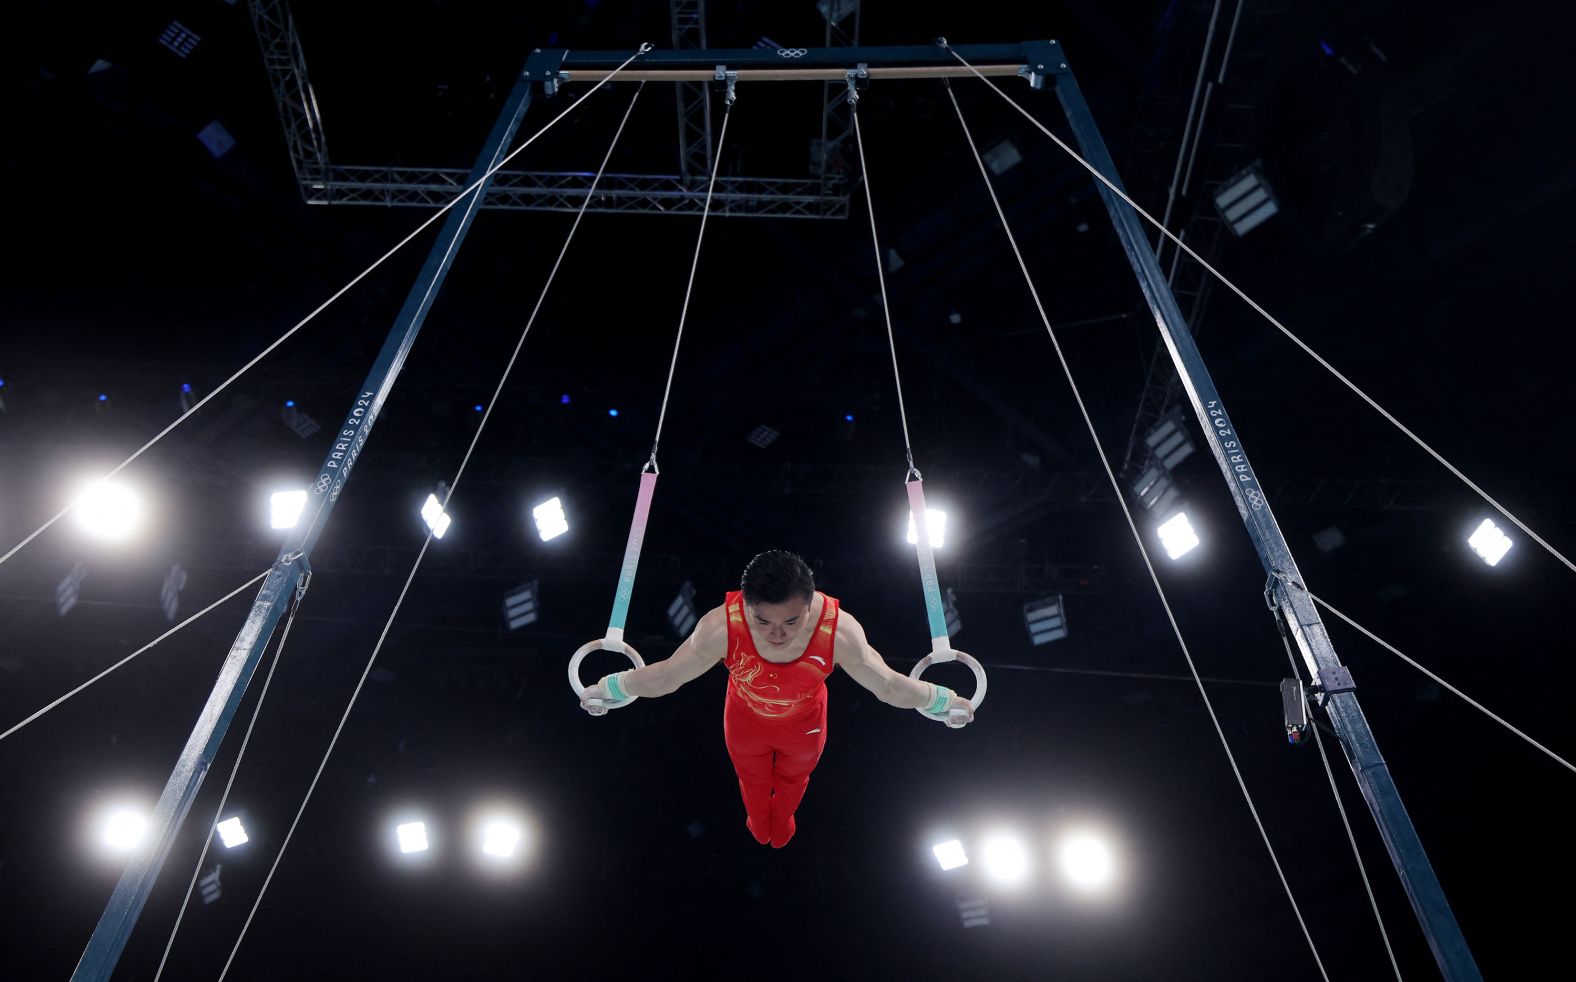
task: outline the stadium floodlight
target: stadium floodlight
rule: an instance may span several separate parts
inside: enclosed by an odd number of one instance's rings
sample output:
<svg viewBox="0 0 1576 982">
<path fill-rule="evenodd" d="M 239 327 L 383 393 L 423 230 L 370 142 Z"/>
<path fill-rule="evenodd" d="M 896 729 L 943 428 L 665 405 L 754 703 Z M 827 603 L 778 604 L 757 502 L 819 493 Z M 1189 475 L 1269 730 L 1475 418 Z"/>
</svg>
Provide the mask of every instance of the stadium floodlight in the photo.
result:
<svg viewBox="0 0 1576 982">
<path fill-rule="evenodd" d="M 1171 471 L 1194 452 L 1194 446 L 1179 414 L 1174 414 L 1164 418 L 1154 426 L 1145 439 L 1154 459 L 1167 471 Z"/>
<path fill-rule="evenodd" d="M 982 862 L 987 875 L 994 881 L 1003 885 L 1017 885 L 1026 880 L 1029 872 L 1029 857 L 1027 849 L 1021 838 L 998 832 L 984 841 Z"/>
<path fill-rule="evenodd" d="M 947 515 L 945 511 L 926 508 L 926 521 L 931 547 L 939 550 L 944 544 Z M 911 510 L 909 516 L 906 539 L 909 544 L 917 544 L 918 540 L 916 524 Z"/>
<path fill-rule="evenodd" d="M 424 822 L 416 821 L 397 825 L 396 830 L 400 851 L 407 854 L 426 851 L 428 847 L 428 841 Z"/>
<path fill-rule="evenodd" d="M 483 830 L 482 843 L 482 851 L 489 856 L 504 859 L 512 857 L 516 851 L 522 835 L 520 827 L 516 824 L 502 819 L 497 819 L 487 823 Z"/>
<path fill-rule="evenodd" d="M 143 507 L 140 495 L 127 484 L 117 481 L 104 481 L 95 483 L 86 488 L 78 499 L 76 510 L 79 526 L 92 537 L 107 542 L 118 542 L 129 538 L 142 522 Z"/>
<path fill-rule="evenodd" d="M 435 538 L 441 539 L 449 526 L 451 519 L 445 512 L 436 494 L 429 494 L 421 510 L 421 517 Z"/>
<path fill-rule="evenodd" d="M 569 525 L 560 498 L 555 496 L 533 507 L 532 513 L 541 541 L 549 541 L 569 531 Z"/>
<path fill-rule="evenodd" d="M 1157 530 L 1168 556 L 1174 560 L 1179 558 L 1200 544 L 1200 540 L 1193 529 L 1185 512 L 1180 512 L 1159 526 Z"/>
<path fill-rule="evenodd" d="M 232 849 L 249 841 L 249 838 L 238 815 L 217 823 L 217 831 L 224 846 Z"/>
<path fill-rule="evenodd" d="M 1114 861 L 1108 844 L 1101 838 L 1091 834 L 1078 834 L 1069 837 L 1063 841 L 1059 850 L 1060 865 L 1064 875 L 1073 886 L 1083 890 L 1098 890 L 1110 884 L 1114 873 Z"/>
<path fill-rule="evenodd" d="M 273 493 L 270 498 L 270 519 L 272 529 L 288 529 L 296 526 L 308 500 L 307 490 L 292 490 Z"/>
<path fill-rule="evenodd" d="M 1278 203 L 1259 166 L 1255 163 L 1226 179 L 1214 193 L 1213 198 L 1216 209 L 1235 235 L 1242 236 L 1278 212 Z"/>
<path fill-rule="evenodd" d="M 1135 480 L 1132 486 L 1135 493 L 1146 509 L 1158 515 L 1166 515 L 1171 513 L 1181 497 L 1181 492 L 1166 469 L 1157 462 L 1149 465 Z"/>
<path fill-rule="evenodd" d="M 539 582 L 534 580 L 516 588 L 505 595 L 503 603 L 506 623 L 509 630 L 517 630 L 536 622 L 539 615 L 537 592 Z"/>
<path fill-rule="evenodd" d="M 1484 519 L 1468 539 L 1468 543 L 1471 547 L 1488 566 L 1496 566 L 1512 546 L 1512 540 L 1489 519 Z"/>
<path fill-rule="evenodd" d="M 111 850 L 118 853 L 127 853 L 137 848 L 146 834 L 148 823 L 148 817 L 145 811 L 127 806 L 118 806 L 110 809 L 105 815 L 102 825 L 102 842 Z"/>
<path fill-rule="evenodd" d="M 1026 627 L 1032 643 L 1037 646 L 1067 637 L 1068 631 L 1062 595 L 1056 595 L 1024 603 L 1023 612 Z"/>
<path fill-rule="evenodd" d="M 969 861 L 961 841 L 954 839 L 933 845 L 932 851 L 942 870 L 949 870 L 967 865 Z"/>
<path fill-rule="evenodd" d="M 670 624 L 678 637 L 687 639 L 699 619 L 694 604 L 696 589 L 692 581 L 685 581 L 675 599 L 668 605 L 667 616 Z"/>
</svg>

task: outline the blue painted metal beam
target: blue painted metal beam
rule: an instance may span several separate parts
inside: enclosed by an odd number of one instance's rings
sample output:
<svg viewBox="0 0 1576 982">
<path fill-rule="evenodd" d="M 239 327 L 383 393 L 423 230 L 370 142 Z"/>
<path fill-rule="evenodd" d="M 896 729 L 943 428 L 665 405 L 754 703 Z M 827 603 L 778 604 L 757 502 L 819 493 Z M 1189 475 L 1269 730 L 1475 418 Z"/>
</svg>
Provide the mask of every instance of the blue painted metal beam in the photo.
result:
<svg viewBox="0 0 1576 982">
<path fill-rule="evenodd" d="M 486 192 L 486 183 L 449 212 L 424 265 L 343 424 L 313 486 L 309 519 L 286 540 L 221 668 L 221 672 L 160 797 L 145 842 L 126 867 L 71 978 L 108 981 L 256 669 L 271 633 L 302 578 L 302 571 L 338 499 Z M 501 161 L 531 100 L 532 70 L 539 76 L 555 60 L 533 55 L 513 88 L 473 168 L 467 187 Z"/>
<path fill-rule="evenodd" d="M 1321 694 L 1321 703 L 1338 737 L 1444 977 L 1451 982 L 1481 980 L 1481 976 L 1358 703 L 1349 671 L 1341 664 L 1313 602 L 1304 588 L 1297 566 L 1244 449 L 1243 443 L 1223 404 L 1149 243 L 1139 215 L 1104 184 L 1097 187 L 1204 433 L 1264 567 L 1274 579 L 1277 600 Z M 1084 158 L 1117 187 L 1122 186 L 1109 152 L 1059 46 L 1052 42 L 1026 46 L 1036 64 L 1045 64 Z"/>
</svg>

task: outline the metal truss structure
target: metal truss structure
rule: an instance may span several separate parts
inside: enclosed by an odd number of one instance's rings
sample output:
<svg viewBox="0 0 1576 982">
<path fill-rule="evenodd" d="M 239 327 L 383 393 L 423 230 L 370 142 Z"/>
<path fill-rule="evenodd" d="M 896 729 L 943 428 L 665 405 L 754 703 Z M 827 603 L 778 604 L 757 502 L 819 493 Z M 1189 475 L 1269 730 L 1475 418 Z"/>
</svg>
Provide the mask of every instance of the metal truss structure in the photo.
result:
<svg viewBox="0 0 1576 982">
<path fill-rule="evenodd" d="M 287 0 L 249 0 L 249 7 L 302 199 L 311 204 L 431 207 L 447 204 L 468 185 L 466 168 L 332 164 L 321 117 L 308 75 L 302 47 Z M 853 128 L 844 86 L 827 82 L 819 141 L 809 177 L 718 176 L 712 211 L 728 216 L 840 219 L 848 216 L 850 196 L 839 148 Z M 588 211 L 696 215 L 703 211 L 712 161 L 710 99 L 707 82 L 676 82 L 678 106 L 679 174 L 606 174 Z M 577 211 L 589 195 L 593 174 L 502 169 L 495 174 L 482 208 L 540 211 Z M 682 51 L 705 48 L 704 0 L 670 0 L 674 49 Z M 857 44 L 859 0 L 834 0 L 827 8 L 827 46 Z"/>
</svg>

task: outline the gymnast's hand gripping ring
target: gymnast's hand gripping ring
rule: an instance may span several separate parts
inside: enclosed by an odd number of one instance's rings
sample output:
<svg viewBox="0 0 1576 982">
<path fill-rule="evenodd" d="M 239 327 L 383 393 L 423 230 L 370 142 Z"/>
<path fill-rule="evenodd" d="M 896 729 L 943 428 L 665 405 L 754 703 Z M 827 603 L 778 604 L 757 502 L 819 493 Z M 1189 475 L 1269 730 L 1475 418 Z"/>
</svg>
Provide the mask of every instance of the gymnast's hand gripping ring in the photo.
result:
<svg viewBox="0 0 1576 982">
<path fill-rule="evenodd" d="M 579 675 L 579 668 L 586 655 L 593 651 L 601 649 L 621 652 L 629 658 L 636 668 L 646 667 L 643 659 L 632 645 L 619 641 L 604 638 L 589 642 L 578 649 L 573 656 L 568 668 L 569 681 L 577 697 L 583 697 L 586 688 L 581 682 Z M 589 700 L 589 711 L 593 715 L 604 715 L 608 709 L 622 708 L 637 700 L 638 696 L 632 696 L 624 701 L 611 702 L 600 699 Z"/>
<path fill-rule="evenodd" d="M 987 679 L 982 666 L 968 654 L 949 648 L 937 650 L 923 657 L 909 673 L 909 677 L 918 680 L 924 671 L 934 663 L 956 660 L 969 667 L 975 676 L 976 684 L 974 695 L 967 700 L 976 712 L 984 700 L 987 690 Z M 928 719 L 945 723 L 952 728 L 958 728 L 964 725 L 966 714 L 961 710 L 955 709 L 946 714 L 931 714 L 921 708 L 915 710 Z"/>
</svg>

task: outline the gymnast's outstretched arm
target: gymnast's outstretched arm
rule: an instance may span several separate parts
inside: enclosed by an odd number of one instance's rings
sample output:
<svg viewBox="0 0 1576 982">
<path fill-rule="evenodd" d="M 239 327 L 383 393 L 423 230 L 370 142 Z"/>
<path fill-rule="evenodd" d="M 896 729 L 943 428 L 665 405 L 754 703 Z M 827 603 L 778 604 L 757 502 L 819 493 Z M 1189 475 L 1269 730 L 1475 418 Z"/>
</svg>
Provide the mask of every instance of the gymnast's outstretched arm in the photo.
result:
<svg viewBox="0 0 1576 982">
<path fill-rule="evenodd" d="M 854 617 L 845 610 L 839 612 L 834 651 L 834 663 L 884 703 L 895 707 L 921 709 L 943 715 L 955 710 L 966 710 L 966 715 L 958 726 L 973 720 L 974 712 L 969 701 L 944 688 L 909 677 L 893 670 L 867 641 L 863 628 Z"/>
<path fill-rule="evenodd" d="M 617 673 L 616 685 L 626 696 L 657 697 L 669 694 L 698 677 L 724 657 L 727 645 L 727 625 L 725 608 L 718 605 L 700 619 L 691 634 L 669 658 L 642 668 Z M 581 698 L 581 705 L 589 711 L 591 699 L 618 701 L 608 693 L 608 676 L 586 688 Z"/>
</svg>

